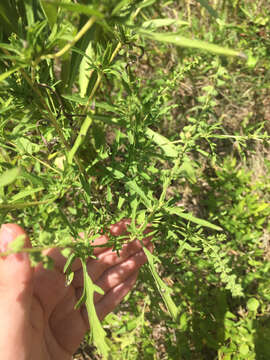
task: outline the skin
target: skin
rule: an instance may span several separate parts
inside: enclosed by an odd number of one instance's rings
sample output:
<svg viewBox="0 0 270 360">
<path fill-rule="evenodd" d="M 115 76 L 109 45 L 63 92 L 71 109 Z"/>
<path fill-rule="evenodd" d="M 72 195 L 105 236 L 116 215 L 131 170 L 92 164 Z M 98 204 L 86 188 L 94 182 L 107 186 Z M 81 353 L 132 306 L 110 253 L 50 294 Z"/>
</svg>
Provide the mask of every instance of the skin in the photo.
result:
<svg viewBox="0 0 270 360">
<path fill-rule="evenodd" d="M 75 273 L 74 279 L 70 286 L 65 286 L 65 277 L 63 273 L 63 268 L 66 260 L 57 249 L 50 249 L 47 253 L 54 261 L 54 270 L 48 270 L 39 265 L 34 268 L 31 267 L 27 253 L 13 254 L 5 257 L 0 257 L 0 350 L 1 358 L 7 360 L 62 360 L 71 359 L 73 354 L 79 346 L 82 339 L 89 326 L 86 310 L 84 306 L 77 310 L 73 309 L 82 292 L 83 281 L 81 265 L 79 259 L 72 264 L 72 269 Z M 88 272 L 94 282 L 104 290 L 104 295 L 95 293 L 95 305 L 98 316 L 102 319 L 115 308 L 135 284 L 140 267 L 147 261 L 139 241 L 135 240 L 124 245 L 119 256 L 109 248 L 95 248 L 94 253 L 99 259 L 88 258 L 87 266 Z M 22 228 L 15 224 L 6 224 L 1 226 L 0 235 L 0 252 L 6 251 L 8 244 L 20 235 L 25 234 L 25 246 L 31 246 L 29 239 Z M 110 227 L 111 235 L 122 235 L 127 234 L 126 227 L 128 221 L 122 221 Z M 96 239 L 94 245 L 105 244 L 108 240 L 108 236 L 104 235 Z M 152 250 L 151 239 L 146 237 L 144 241 L 145 246 Z"/>
</svg>

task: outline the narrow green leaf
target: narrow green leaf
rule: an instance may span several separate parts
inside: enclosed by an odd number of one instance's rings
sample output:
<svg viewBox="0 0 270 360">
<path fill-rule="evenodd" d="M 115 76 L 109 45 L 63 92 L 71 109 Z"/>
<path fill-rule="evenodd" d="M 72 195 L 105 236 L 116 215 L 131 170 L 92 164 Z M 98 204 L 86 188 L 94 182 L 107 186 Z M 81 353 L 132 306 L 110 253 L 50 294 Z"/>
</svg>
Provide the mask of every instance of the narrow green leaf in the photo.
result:
<svg viewBox="0 0 270 360">
<path fill-rule="evenodd" d="M 0 187 L 2 187 L 8 185 L 12 183 L 16 180 L 19 175 L 20 171 L 20 168 L 17 167 L 6 171 L 1 175 L 0 176 Z"/>
<path fill-rule="evenodd" d="M 15 142 L 18 149 L 20 153 L 25 154 L 23 153 L 32 154 L 37 153 L 40 149 L 41 146 L 37 144 L 32 142 L 25 137 L 18 137 Z"/>
<path fill-rule="evenodd" d="M 178 157 L 178 152 L 176 146 L 170 142 L 167 138 L 160 134 L 156 132 L 149 128 L 147 128 L 145 132 L 147 137 L 160 146 L 160 148 L 164 151 L 165 155 L 169 157 L 176 158 Z"/>
<path fill-rule="evenodd" d="M 13 5 L 10 1 L 1 1 L 0 4 L 0 20 L 3 27 L 4 32 L 8 35 L 13 32 L 18 33 L 18 16 L 16 6 L 14 2 L 13 1 Z"/>
<path fill-rule="evenodd" d="M 238 51 L 223 47 L 203 41 L 194 39 L 190 39 L 177 34 L 178 33 L 156 33 L 144 30 L 140 30 L 138 33 L 145 37 L 157 41 L 165 43 L 170 43 L 178 46 L 190 48 L 194 48 L 207 51 L 220 55 L 235 56 L 242 57 L 246 59 L 246 55 L 239 51 Z"/>
<path fill-rule="evenodd" d="M 0 82 L 1 82 L 11 75 L 15 72 L 19 70 L 19 69 L 23 67 L 21 66 L 17 66 L 15 67 L 14 67 L 7 71 L 1 74 L 0 75 Z"/>
<path fill-rule="evenodd" d="M 78 73 L 78 69 L 80 68 L 82 60 L 86 62 L 86 58 L 89 62 L 91 59 L 86 52 L 91 50 L 89 49 L 88 48 L 89 44 L 95 41 L 96 34 L 98 30 L 97 29 L 97 25 L 93 24 L 91 27 L 77 43 L 76 45 L 77 46 L 72 49 L 72 55 L 70 61 L 70 73 L 68 83 L 71 87 L 77 77 Z M 81 28 L 85 25 L 87 21 L 86 17 L 82 15 L 80 19 L 79 28 Z M 93 56 L 93 52 L 91 55 Z"/>
<path fill-rule="evenodd" d="M 67 259 L 63 269 L 63 273 L 65 274 L 67 273 L 68 275 L 71 271 L 71 267 L 73 263 L 76 258 L 76 255 L 74 253 L 70 253 Z"/>
<path fill-rule="evenodd" d="M 85 55 L 87 56 L 83 56 L 82 60 L 80 64 L 79 79 L 80 92 L 80 96 L 83 98 L 86 94 L 89 83 L 89 77 L 90 73 L 89 68 L 89 62 L 88 58 L 90 57 L 91 59 L 91 54 L 92 56 L 94 52 L 93 49 L 92 42 L 90 41 L 85 51 Z"/>
<path fill-rule="evenodd" d="M 149 267 L 156 284 L 158 290 L 169 312 L 171 316 L 174 321 L 177 321 L 179 311 L 172 298 L 170 294 L 171 294 L 172 290 L 165 284 L 159 276 L 155 268 L 154 259 L 157 259 L 147 248 L 143 247 L 144 252 L 148 260 L 148 265 Z"/>
<path fill-rule="evenodd" d="M 31 0 L 24 0 L 25 12 L 27 20 L 28 27 L 33 25 L 35 20 L 34 17 L 34 10 L 33 1 Z"/>
<path fill-rule="evenodd" d="M 143 28 L 149 28 L 147 27 L 154 29 L 161 27 L 173 25 L 173 24 L 180 25 L 189 25 L 188 22 L 182 21 L 175 19 L 166 18 L 164 19 L 152 19 L 144 22 L 142 25 Z"/>
<path fill-rule="evenodd" d="M 113 10 L 112 12 L 112 16 L 116 15 L 120 12 L 122 8 L 130 4 L 131 2 L 131 0 L 123 0 L 119 2 Z"/>
<path fill-rule="evenodd" d="M 66 279 L 65 286 L 69 286 L 72 282 L 74 278 L 74 272 L 70 272 L 66 274 Z"/>
<path fill-rule="evenodd" d="M 87 116 L 84 121 L 82 125 L 79 133 L 71 150 L 69 151 L 67 159 L 69 164 L 72 164 L 73 159 L 76 153 L 83 142 L 87 133 L 88 130 L 92 122 L 92 118 L 89 117 L 91 116 Z"/>
<path fill-rule="evenodd" d="M 142 2 L 139 6 L 140 9 L 145 8 L 152 5 L 153 4 L 158 0 L 146 0 Z"/>
<path fill-rule="evenodd" d="M 118 110 L 117 107 L 116 107 L 112 105 L 108 102 L 96 102 L 96 107 L 99 108 L 103 109 L 110 112 L 117 113 Z"/>
<path fill-rule="evenodd" d="M 85 286 L 84 287 L 83 292 L 80 298 L 77 302 L 74 307 L 75 310 L 79 309 L 79 307 L 85 303 L 86 299 L 86 295 Z"/>
<path fill-rule="evenodd" d="M 130 190 L 134 191 L 141 199 L 147 208 L 151 208 L 152 206 L 151 202 L 144 193 L 142 189 L 139 187 L 135 181 L 136 180 L 131 180 L 127 182 L 125 184 L 129 189 Z"/>
<path fill-rule="evenodd" d="M 88 100 L 87 98 L 83 98 L 77 94 L 67 95 L 69 94 L 65 95 L 66 94 L 62 95 L 62 97 L 68 100 L 73 102 L 78 103 L 81 105 L 86 105 Z"/>
<path fill-rule="evenodd" d="M 184 213 L 183 210 L 177 207 L 172 207 L 174 208 L 166 208 L 166 210 L 169 214 L 176 215 L 188 221 L 195 223 L 204 227 L 207 227 L 221 232 L 222 228 L 207 221 L 203 219 L 198 218 L 194 216 L 190 213 Z"/>
<path fill-rule="evenodd" d="M 186 177 L 191 183 L 195 184 L 197 179 L 196 176 L 196 164 L 192 161 L 191 161 L 189 157 L 184 155 L 182 159 L 182 163 L 179 169 L 179 173 L 180 175 Z"/>
<path fill-rule="evenodd" d="M 36 175 L 31 174 L 28 172 L 22 169 L 21 174 L 22 177 L 26 179 L 32 184 L 35 186 L 46 187 L 47 183 L 45 179 L 40 177 Z"/>
<path fill-rule="evenodd" d="M 81 174 L 79 176 L 81 183 L 86 195 L 86 199 L 88 203 L 89 207 L 90 205 L 92 196 L 90 184 L 90 180 L 89 182 L 87 182 L 85 177 Z"/>
<path fill-rule="evenodd" d="M 58 197 L 55 197 L 50 199 L 42 201 L 24 202 L 12 203 L 4 204 L 0 204 L 0 210 L 6 210 L 10 211 L 19 209 L 23 209 L 32 206 L 38 206 L 40 205 L 53 203 L 57 198 Z"/>
<path fill-rule="evenodd" d="M 74 239 L 78 238 L 79 236 L 78 232 L 77 231 L 72 225 L 71 223 L 65 214 L 62 210 L 60 206 L 58 206 L 58 210 L 61 217 L 64 222 L 70 230 L 71 233 Z"/>
<path fill-rule="evenodd" d="M 26 197 L 32 195 L 37 192 L 41 191 L 45 188 L 43 187 L 37 187 L 39 188 L 30 189 L 21 191 L 17 194 L 13 196 L 10 200 L 11 203 Z"/>
</svg>

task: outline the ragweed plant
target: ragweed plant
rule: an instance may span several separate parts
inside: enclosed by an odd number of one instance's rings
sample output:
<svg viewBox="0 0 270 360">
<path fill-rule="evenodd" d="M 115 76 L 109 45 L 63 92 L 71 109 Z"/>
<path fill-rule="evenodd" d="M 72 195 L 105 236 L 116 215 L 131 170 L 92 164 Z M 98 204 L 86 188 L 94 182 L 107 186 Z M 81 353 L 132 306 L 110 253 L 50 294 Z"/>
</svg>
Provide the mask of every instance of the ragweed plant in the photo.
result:
<svg viewBox="0 0 270 360">
<path fill-rule="evenodd" d="M 159 1 L 83 1 L 15 0 L 0 6 L 0 70 L 0 145 L 0 222 L 20 222 L 30 233 L 33 245 L 32 249 L 23 249 L 20 238 L 10 251 L 29 251 L 34 264 L 41 260 L 47 266 L 52 266 L 42 252 L 45 248 L 60 247 L 67 258 L 65 269 L 68 285 L 72 280 L 71 265 L 75 258 L 81 259 L 84 275 L 84 289 L 82 297 L 76 306 L 86 303 L 91 325 L 91 339 L 105 359 L 109 357 L 110 350 L 105 332 L 96 315 L 93 300 L 94 292 L 100 291 L 93 283 L 86 270 L 86 258 L 93 255 L 93 247 L 89 246 L 101 228 L 105 230 L 111 224 L 124 218 L 132 219 L 129 227 L 130 239 L 141 239 L 148 224 L 152 225 L 157 256 L 144 249 L 148 259 L 149 283 L 154 284 L 165 304 L 164 313 L 170 315 L 170 324 L 182 334 L 189 327 L 196 332 L 196 326 L 191 326 L 202 309 L 191 313 L 201 298 L 205 299 L 207 293 L 199 290 L 198 299 L 191 288 L 197 281 L 196 271 L 210 288 L 215 283 L 221 290 L 217 296 L 225 303 L 225 291 L 230 290 L 230 296 L 243 297 L 242 287 L 233 266 L 227 258 L 226 235 L 217 236 L 215 232 L 224 230 L 225 224 L 216 216 L 201 218 L 183 205 L 180 190 L 186 186 L 195 187 L 201 174 L 200 161 L 215 167 L 220 161 L 217 155 L 218 141 L 235 138 L 230 134 L 224 134 L 223 122 L 215 118 L 218 90 L 229 78 L 224 66 L 216 60 L 218 70 L 211 85 L 204 86 L 195 106 L 188 110 L 183 121 L 175 124 L 179 107 L 174 98 L 186 78 L 191 78 L 205 60 L 202 54 L 209 52 L 224 59 L 228 56 L 243 64 L 247 57 L 240 49 L 236 50 L 193 38 L 190 22 L 184 20 L 167 5 Z M 156 264 L 161 261 L 176 277 L 179 265 L 183 276 L 180 286 L 174 285 L 174 294 L 183 291 L 183 302 L 176 301 L 171 287 L 161 277 Z M 220 30 L 226 26 L 207 2 L 197 1 L 210 13 Z M 123 238 L 110 238 L 109 244 L 117 251 L 123 246 Z M 217 349 L 222 336 L 207 341 L 210 348 Z M 179 344 L 184 347 L 173 356 L 185 356 L 186 344 L 180 335 Z M 202 331 L 202 337 L 213 327 L 207 323 Z M 244 144 L 250 138 L 240 134 L 238 139 Z M 137 320 L 136 329 L 144 331 L 143 325 Z M 263 141 L 266 137 L 259 132 L 256 138 Z M 181 260 L 185 254 L 188 258 L 184 265 Z M 254 60 L 250 54 L 247 62 Z"/>
</svg>

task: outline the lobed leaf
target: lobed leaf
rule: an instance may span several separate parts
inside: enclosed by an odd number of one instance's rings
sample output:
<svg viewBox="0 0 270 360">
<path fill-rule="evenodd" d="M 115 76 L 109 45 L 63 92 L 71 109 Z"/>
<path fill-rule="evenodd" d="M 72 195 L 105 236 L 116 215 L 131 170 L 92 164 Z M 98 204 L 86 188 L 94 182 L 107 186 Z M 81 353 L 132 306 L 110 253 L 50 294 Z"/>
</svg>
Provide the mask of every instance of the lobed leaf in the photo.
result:
<svg viewBox="0 0 270 360">
<path fill-rule="evenodd" d="M 140 187 L 138 185 L 135 180 L 131 180 L 127 182 L 126 181 L 126 186 L 131 190 L 135 192 L 140 197 L 142 201 L 145 205 L 146 207 L 151 208 L 152 206 L 151 202 Z"/>
<path fill-rule="evenodd" d="M 156 132 L 149 128 L 147 128 L 145 132 L 146 136 L 158 145 L 164 151 L 165 155 L 169 157 L 176 158 L 178 157 L 178 152 L 176 146 L 169 141 L 166 137 Z"/>
<path fill-rule="evenodd" d="M 89 321 L 90 327 L 90 331 L 91 339 L 101 355 L 107 360 L 109 356 L 109 351 L 110 349 L 106 341 L 106 333 L 102 326 L 98 317 L 96 311 L 94 303 L 94 293 L 97 292 L 101 294 L 104 294 L 103 290 L 96 286 L 92 281 L 92 280 L 88 274 L 86 264 L 84 260 L 81 260 L 82 264 L 83 273 L 84 281 L 84 289 L 85 305 L 87 310 Z"/>
</svg>

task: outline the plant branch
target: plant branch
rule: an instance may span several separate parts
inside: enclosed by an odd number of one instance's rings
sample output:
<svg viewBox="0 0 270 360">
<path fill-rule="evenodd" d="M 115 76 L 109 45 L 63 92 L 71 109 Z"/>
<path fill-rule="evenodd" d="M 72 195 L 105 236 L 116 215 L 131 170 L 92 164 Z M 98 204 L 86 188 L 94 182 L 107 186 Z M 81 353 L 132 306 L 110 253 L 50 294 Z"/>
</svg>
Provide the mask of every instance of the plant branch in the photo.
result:
<svg viewBox="0 0 270 360">
<path fill-rule="evenodd" d="M 65 54 L 76 42 L 80 40 L 83 35 L 90 29 L 95 22 L 96 21 L 96 17 L 94 16 L 92 16 L 85 24 L 81 29 L 76 35 L 71 42 L 66 45 L 60 50 L 56 53 L 54 54 L 50 54 L 43 57 L 45 58 L 49 58 L 51 59 L 58 58 Z"/>
</svg>

